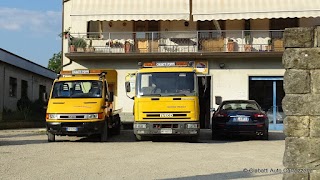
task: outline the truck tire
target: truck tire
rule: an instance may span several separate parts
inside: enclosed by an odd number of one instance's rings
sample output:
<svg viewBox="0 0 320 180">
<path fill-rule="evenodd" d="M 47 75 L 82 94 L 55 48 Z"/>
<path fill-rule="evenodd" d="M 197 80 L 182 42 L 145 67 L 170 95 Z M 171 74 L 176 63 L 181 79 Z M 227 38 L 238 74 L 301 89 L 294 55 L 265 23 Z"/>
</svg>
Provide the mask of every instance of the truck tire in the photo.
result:
<svg viewBox="0 0 320 180">
<path fill-rule="evenodd" d="M 115 135 L 120 135 L 121 129 L 121 125 L 119 124 L 115 127 L 114 132 Z"/>
<path fill-rule="evenodd" d="M 199 142 L 199 135 L 195 135 L 197 136 L 190 136 L 189 139 L 190 144 L 191 143 L 195 143 Z"/>
<path fill-rule="evenodd" d="M 219 135 L 216 133 L 212 131 L 212 140 L 216 140 L 219 139 Z"/>
<path fill-rule="evenodd" d="M 48 141 L 49 142 L 55 142 L 55 134 L 48 132 L 47 131 Z"/>
<path fill-rule="evenodd" d="M 102 132 L 100 136 L 100 141 L 102 142 L 106 142 L 108 138 L 108 133 L 109 129 L 108 131 L 108 126 L 107 122 L 106 122 L 103 128 Z"/>
<path fill-rule="evenodd" d="M 121 131 L 121 124 L 119 116 L 116 120 L 115 125 L 115 127 L 113 127 L 113 134 L 115 135 L 119 135 Z"/>
<path fill-rule="evenodd" d="M 144 141 L 148 140 L 148 138 L 144 136 L 139 135 L 135 135 L 135 140 L 138 141 Z"/>
</svg>

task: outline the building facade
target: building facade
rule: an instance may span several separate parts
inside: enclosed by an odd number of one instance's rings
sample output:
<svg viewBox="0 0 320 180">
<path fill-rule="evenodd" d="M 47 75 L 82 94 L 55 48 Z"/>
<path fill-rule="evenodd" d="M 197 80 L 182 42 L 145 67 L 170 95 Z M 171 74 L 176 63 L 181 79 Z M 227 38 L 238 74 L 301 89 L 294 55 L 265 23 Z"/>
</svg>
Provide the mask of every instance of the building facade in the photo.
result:
<svg viewBox="0 0 320 180">
<path fill-rule="evenodd" d="M 210 126 L 211 113 L 209 108 L 216 108 L 215 97 L 220 95 L 223 100 L 236 99 L 255 99 L 269 115 L 271 129 L 282 129 L 283 116 L 281 102 L 284 95 L 283 88 L 283 76 L 285 71 L 282 66 L 283 42 L 283 32 L 285 28 L 315 26 L 320 24 L 320 5 L 320 0 L 307 0 L 302 3 L 300 0 L 280 1 L 272 0 L 268 1 L 256 0 L 252 4 L 252 0 L 226 0 L 222 1 L 202 0 L 161 0 L 134 0 L 130 1 L 122 0 L 64 0 L 63 5 L 63 64 L 69 64 L 64 70 L 87 68 L 112 69 L 116 71 L 117 77 L 113 83 L 115 87 L 116 108 L 122 108 L 122 122 L 133 122 L 132 112 L 133 101 L 125 96 L 125 74 L 137 71 L 137 62 L 156 61 L 200 61 L 208 67 L 208 74 L 199 77 L 199 94 L 201 105 L 201 120 L 206 128 Z"/>
<path fill-rule="evenodd" d="M 52 83 L 56 76 L 56 73 L 48 69 L 16 55 L 5 50 L 0 48 L 0 86 L 1 84 L 0 93 L 0 120 L 2 119 L 3 111 L 11 111 L 13 112 L 17 110 L 17 104 L 18 100 L 26 96 L 29 100 L 34 101 L 40 98 L 44 92 L 49 93 L 51 88 Z"/>
</svg>

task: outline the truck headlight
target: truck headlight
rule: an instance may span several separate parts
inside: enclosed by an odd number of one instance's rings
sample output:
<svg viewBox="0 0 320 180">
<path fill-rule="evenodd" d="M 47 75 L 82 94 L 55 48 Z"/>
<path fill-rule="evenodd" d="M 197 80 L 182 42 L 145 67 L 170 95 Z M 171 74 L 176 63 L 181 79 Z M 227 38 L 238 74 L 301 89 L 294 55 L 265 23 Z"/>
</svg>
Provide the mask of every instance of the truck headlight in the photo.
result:
<svg viewBox="0 0 320 180">
<path fill-rule="evenodd" d="M 187 123 L 186 128 L 190 129 L 194 129 L 198 128 L 198 124 L 188 124 Z"/>
<path fill-rule="evenodd" d="M 87 119 L 98 119 L 98 114 L 88 114 L 87 117 Z"/>
<path fill-rule="evenodd" d="M 49 119 L 58 119 L 58 115 L 56 114 L 49 114 Z"/>
<path fill-rule="evenodd" d="M 134 124 L 134 128 L 146 128 L 146 124 Z"/>
</svg>

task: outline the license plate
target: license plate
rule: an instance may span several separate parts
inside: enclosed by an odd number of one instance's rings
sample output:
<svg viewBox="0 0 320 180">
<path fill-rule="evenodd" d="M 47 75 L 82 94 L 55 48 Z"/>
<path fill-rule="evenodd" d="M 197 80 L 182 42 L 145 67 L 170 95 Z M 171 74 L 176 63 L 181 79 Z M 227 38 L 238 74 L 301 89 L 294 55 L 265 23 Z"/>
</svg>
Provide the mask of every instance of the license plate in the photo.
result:
<svg viewBox="0 0 320 180">
<path fill-rule="evenodd" d="M 65 130 L 73 132 L 78 131 L 78 128 L 76 127 L 67 127 L 67 129 Z"/>
<path fill-rule="evenodd" d="M 249 118 L 247 117 L 234 117 L 233 120 L 233 122 L 248 122 L 249 120 Z"/>
<path fill-rule="evenodd" d="M 160 132 L 162 134 L 172 134 L 173 133 L 172 129 L 161 129 Z"/>
</svg>

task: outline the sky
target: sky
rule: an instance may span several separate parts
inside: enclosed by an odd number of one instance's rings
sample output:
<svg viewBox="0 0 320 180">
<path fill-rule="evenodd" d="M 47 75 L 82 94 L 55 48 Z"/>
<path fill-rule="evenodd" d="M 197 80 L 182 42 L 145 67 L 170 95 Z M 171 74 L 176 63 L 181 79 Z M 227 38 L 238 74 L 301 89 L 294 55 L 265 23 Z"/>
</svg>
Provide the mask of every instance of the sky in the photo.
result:
<svg viewBox="0 0 320 180">
<path fill-rule="evenodd" d="M 47 68 L 49 59 L 54 56 L 52 55 L 61 51 L 61 39 L 59 36 L 62 30 L 62 0 L 0 0 L 0 33 L 1 37 L 0 44 L 0 48 L 4 49 L 10 52 Z"/>
</svg>

